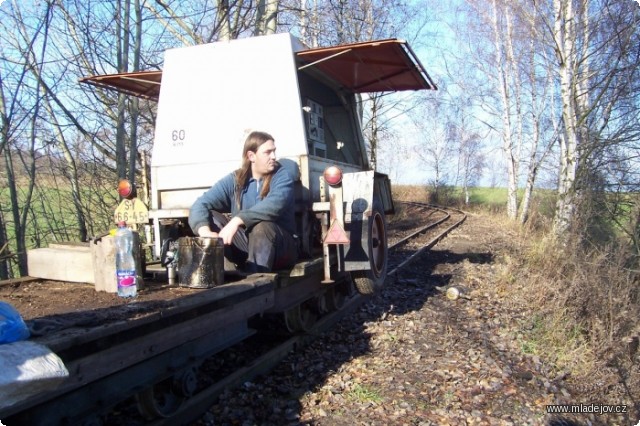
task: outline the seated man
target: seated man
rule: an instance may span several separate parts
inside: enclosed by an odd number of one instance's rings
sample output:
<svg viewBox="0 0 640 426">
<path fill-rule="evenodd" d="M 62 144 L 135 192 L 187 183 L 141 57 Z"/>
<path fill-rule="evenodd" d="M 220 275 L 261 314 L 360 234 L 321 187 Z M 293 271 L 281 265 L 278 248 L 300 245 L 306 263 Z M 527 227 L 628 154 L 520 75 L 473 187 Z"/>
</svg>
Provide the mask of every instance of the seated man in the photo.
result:
<svg viewBox="0 0 640 426">
<path fill-rule="evenodd" d="M 275 153 L 276 149 L 273 137 L 267 133 L 255 131 L 249 134 L 244 144 L 241 167 L 223 178 L 196 200 L 190 210 L 189 224 L 195 234 L 201 237 L 221 238 L 225 245 L 225 257 L 230 261 L 239 265 L 245 265 L 246 272 L 268 272 L 272 270 L 292 266 L 298 259 L 297 245 L 294 236 L 295 231 L 294 204 L 294 183 L 287 170 L 276 161 Z M 227 219 L 222 213 L 231 213 L 231 220 Z"/>
</svg>

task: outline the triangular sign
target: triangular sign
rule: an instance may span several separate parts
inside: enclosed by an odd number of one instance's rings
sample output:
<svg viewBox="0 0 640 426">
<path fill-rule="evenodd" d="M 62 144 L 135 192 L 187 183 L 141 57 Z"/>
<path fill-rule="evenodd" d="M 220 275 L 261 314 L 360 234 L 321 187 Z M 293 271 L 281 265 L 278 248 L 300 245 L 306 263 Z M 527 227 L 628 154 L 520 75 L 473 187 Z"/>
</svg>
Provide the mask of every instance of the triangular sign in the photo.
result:
<svg viewBox="0 0 640 426">
<path fill-rule="evenodd" d="M 324 244 L 349 244 L 350 241 L 340 223 L 337 219 L 334 219 L 330 228 L 328 231 L 326 236 L 324 240 Z"/>
</svg>

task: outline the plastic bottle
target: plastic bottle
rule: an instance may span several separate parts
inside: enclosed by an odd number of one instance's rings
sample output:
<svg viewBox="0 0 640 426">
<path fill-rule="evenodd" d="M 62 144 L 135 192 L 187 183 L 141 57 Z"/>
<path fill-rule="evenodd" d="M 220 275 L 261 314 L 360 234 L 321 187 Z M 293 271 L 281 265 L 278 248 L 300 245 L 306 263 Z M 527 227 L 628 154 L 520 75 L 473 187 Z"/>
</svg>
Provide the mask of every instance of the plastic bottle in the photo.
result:
<svg viewBox="0 0 640 426">
<path fill-rule="evenodd" d="M 119 296 L 124 297 L 135 297 L 137 294 L 137 277 L 135 260 L 132 253 L 133 245 L 133 234 L 124 221 L 118 223 L 118 228 L 115 235 L 116 259 L 116 269 L 117 291 Z"/>
</svg>

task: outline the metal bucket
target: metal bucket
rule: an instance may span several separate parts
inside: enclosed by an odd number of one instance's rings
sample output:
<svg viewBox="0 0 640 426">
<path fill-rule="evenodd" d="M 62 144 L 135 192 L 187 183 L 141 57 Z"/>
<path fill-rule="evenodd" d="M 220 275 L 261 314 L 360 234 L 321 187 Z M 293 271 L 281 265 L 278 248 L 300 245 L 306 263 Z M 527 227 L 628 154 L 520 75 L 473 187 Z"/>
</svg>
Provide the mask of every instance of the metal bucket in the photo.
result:
<svg viewBox="0 0 640 426">
<path fill-rule="evenodd" d="M 183 237 L 178 240 L 178 253 L 177 266 L 178 284 L 183 287 L 198 288 L 211 288 L 224 283 L 224 247 L 223 240 L 219 238 L 187 237 Z"/>
</svg>

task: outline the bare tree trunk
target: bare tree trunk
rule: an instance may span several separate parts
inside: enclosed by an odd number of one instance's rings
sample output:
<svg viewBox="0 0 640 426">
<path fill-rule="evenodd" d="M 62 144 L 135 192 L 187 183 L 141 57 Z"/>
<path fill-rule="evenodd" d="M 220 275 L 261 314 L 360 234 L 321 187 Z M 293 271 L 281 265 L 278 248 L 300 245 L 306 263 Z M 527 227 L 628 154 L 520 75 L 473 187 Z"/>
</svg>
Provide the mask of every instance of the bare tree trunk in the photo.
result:
<svg viewBox="0 0 640 426">
<path fill-rule="evenodd" d="M 129 99 L 125 94 L 119 94 L 117 103 L 116 134 L 116 166 L 119 179 L 128 179 L 132 184 L 136 182 L 138 131 L 139 105 L 138 98 Z M 129 72 L 129 66 L 130 56 L 133 56 L 133 71 L 139 71 L 142 30 L 142 12 L 139 0 L 133 0 L 134 4 L 135 21 L 132 34 L 131 27 L 131 0 L 122 0 L 118 2 L 116 24 L 118 41 L 117 60 L 118 72 Z M 127 135 L 127 114 L 128 116 L 129 131 Z M 130 44 L 133 39 L 133 48 Z"/>
<path fill-rule="evenodd" d="M 313 29 L 311 37 L 311 47 L 319 47 L 319 22 L 320 20 L 318 4 L 318 0 L 313 0 L 313 12 L 311 20 L 311 24 Z"/>
<path fill-rule="evenodd" d="M 525 186 L 520 208 L 519 221 L 521 224 L 525 224 L 528 221 L 531 201 L 536 178 L 537 176 L 538 167 L 535 163 L 531 163 L 527 176 L 527 180 Z"/>
<path fill-rule="evenodd" d="M 19 226 L 20 222 L 19 200 L 17 194 L 16 184 L 11 151 L 8 147 L 4 151 L 4 158 L 7 178 L 10 200 L 11 210 L 11 214 L 14 224 L 14 231 L 16 242 L 16 252 L 19 256 L 22 250 L 24 250 L 24 230 Z M 21 266 L 20 269 L 20 274 L 25 275 L 27 274 L 25 266 L 24 274 Z"/>
<path fill-rule="evenodd" d="M 481 137 L 476 133 L 470 133 L 463 127 L 462 130 L 462 139 L 460 142 L 459 156 L 462 163 L 462 176 L 464 199 L 464 204 L 468 205 L 470 201 L 470 193 L 469 189 L 482 173 L 485 166 L 485 160 L 481 150 Z M 466 125 L 463 119 L 462 121 L 462 126 Z"/>
<path fill-rule="evenodd" d="M 35 184 L 35 162 L 33 145 L 35 141 L 35 119 L 33 119 L 30 140 L 30 145 L 28 163 L 23 159 L 28 178 L 25 188 L 21 187 L 25 194 L 24 200 L 20 200 L 18 196 L 18 188 L 12 156 L 11 149 L 5 149 L 4 153 L 5 157 L 5 164 L 11 203 L 11 213 L 13 218 L 16 244 L 16 252 L 20 276 L 25 276 L 28 274 L 26 246 L 26 226 L 28 214 L 28 208 L 30 204 Z M 23 208 L 19 209 L 22 204 Z M 38 108 L 36 107 L 36 114 Z"/>
<path fill-rule="evenodd" d="M 36 144 L 41 138 L 39 124 L 41 104 L 43 97 L 40 93 L 43 86 L 42 80 L 37 77 L 37 86 L 32 93 L 32 103 L 29 115 L 25 117 L 25 122 L 29 122 L 29 131 L 25 141 L 26 147 L 16 147 L 15 154 L 21 161 L 28 181 L 18 183 L 16 178 L 12 151 L 7 138 L 4 153 L 8 187 L 10 195 L 11 210 L 14 226 L 19 273 L 22 277 L 28 274 L 26 237 L 27 233 L 27 220 L 35 186 L 36 174 L 35 152 Z M 36 27 L 27 29 L 24 18 L 20 14 L 19 10 L 15 11 L 14 19 L 21 36 L 26 40 L 31 40 L 23 50 L 19 51 L 24 62 L 22 73 L 35 72 L 35 76 L 40 76 L 41 69 L 44 65 L 44 57 L 49 39 L 48 34 L 52 8 L 52 4 L 48 4 Z M 39 58 L 34 51 L 35 45 L 42 49 Z M 18 188 L 24 194 L 21 200 L 18 196 Z M 25 90 L 25 87 L 17 87 L 16 91 Z M 35 43 L 37 39 L 41 43 Z M 29 155 L 26 159 L 24 154 Z"/>
<path fill-rule="evenodd" d="M 308 12 L 306 4 L 306 0 L 299 0 L 298 26 L 300 29 L 300 39 L 305 43 L 309 44 L 308 33 L 308 29 L 309 21 L 308 16 L 309 12 Z"/>
<path fill-rule="evenodd" d="M 577 199 L 575 188 L 578 160 L 577 149 L 578 143 L 577 114 L 574 95 L 575 71 L 575 31 L 573 19 L 573 8 L 571 0 L 554 0 L 553 4 L 555 16 L 554 34 L 557 47 L 556 52 L 559 65 L 560 82 L 560 92 L 562 107 L 563 133 L 560 139 L 560 169 L 558 187 L 558 198 L 554 223 L 555 233 L 560 236 L 566 233 L 572 225 L 575 216 Z"/>
<path fill-rule="evenodd" d="M 10 251 L 8 248 L 8 241 L 6 233 L 6 227 L 5 225 L 3 212 L 4 211 L 0 210 L 0 280 L 5 280 L 10 278 Z"/>
<path fill-rule="evenodd" d="M 278 0 L 259 0 L 257 4 L 256 19 L 256 23 L 254 33 L 256 35 L 262 35 L 275 34 L 277 27 L 278 4 Z"/>
<path fill-rule="evenodd" d="M 496 0 L 492 0 L 493 10 L 492 23 L 493 27 L 496 61 L 498 69 L 497 74 L 499 91 L 502 103 L 503 146 L 503 151 L 507 166 L 508 177 L 507 204 L 507 214 L 510 219 L 516 219 L 517 215 L 517 178 L 519 160 L 516 153 L 512 132 L 510 95 L 508 91 L 510 82 L 512 79 L 510 73 L 510 65 L 504 63 L 502 32 L 499 24 L 498 11 Z"/>
<path fill-rule="evenodd" d="M 265 18 L 265 34 L 275 34 L 277 29 L 278 19 L 278 12 L 279 0 L 267 0 L 267 5 Z"/>
<path fill-rule="evenodd" d="M 265 30 L 265 23 L 264 23 L 266 11 L 266 4 L 267 0 L 257 0 L 256 5 L 256 20 L 254 28 L 254 35 L 257 36 L 263 35 Z"/>
<path fill-rule="evenodd" d="M 543 106 L 539 105 L 538 89 L 536 67 L 536 37 L 537 33 L 536 28 L 536 9 L 534 8 L 533 14 L 530 18 L 529 25 L 529 30 L 531 35 L 528 48 L 528 87 L 530 88 L 531 110 L 531 121 L 532 131 L 528 165 L 527 178 L 521 203 L 519 213 L 519 223 L 523 225 L 529 220 L 531 202 L 536 181 L 540 165 L 546 156 L 552 146 L 550 140 L 547 144 L 547 148 L 543 154 L 538 159 L 538 150 L 542 143 L 541 138 L 540 120 L 545 112 L 546 95 L 542 97 Z M 552 82 L 551 73 L 548 73 L 547 86 L 552 92 L 551 86 Z"/>
<path fill-rule="evenodd" d="M 513 29 L 511 6 L 511 2 L 505 2 L 504 6 L 507 31 L 506 46 L 507 44 L 507 65 L 509 72 L 507 81 L 511 81 L 513 85 L 513 92 L 515 112 L 515 139 L 516 145 L 515 150 L 512 146 L 512 161 L 513 165 L 510 168 L 509 191 L 509 218 L 516 219 L 518 204 L 518 182 L 520 174 L 520 164 L 522 157 L 522 149 L 524 142 L 522 96 L 522 84 L 518 67 L 514 52 L 513 41 L 515 37 Z M 532 190 L 535 180 L 535 174 L 527 176 L 529 177 Z M 529 205 L 529 199 L 527 199 L 527 203 L 524 207 L 528 209 Z"/>
<path fill-rule="evenodd" d="M 117 68 L 119 73 L 127 72 L 128 68 L 129 34 L 129 26 L 130 0 L 118 0 L 116 7 L 117 60 Z M 127 173 L 126 136 L 125 124 L 126 95 L 122 93 L 118 95 L 117 108 L 115 145 L 116 147 L 116 166 L 118 179 L 127 179 Z"/>
<path fill-rule="evenodd" d="M 0 279 L 8 279 L 10 270 L 10 259 L 7 253 L 9 253 L 6 227 L 3 210 L 0 207 Z M 0 116 L 2 125 L 0 127 L 0 154 L 2 154 L 9 149 L 8 145 L 9 139 L 9 131 L 10 121 L 7 112 L 5 102 L 4 88 L 1 71 L 0 74 Z"/>
<path fill-rule="evenodd" d="M 62 128 L 58 122 L 57 118 L 48 100 L 45 97 L 45 106 L 48 112 L 54 129 L 58 147 L 62 152 L 68 168 L 64 172 L 71 185 L 72 197 L 79 229 L 78 234 L 80 241 L 88 241 L 88 236 L 87 223 L 84 210 L 80 188 L 77 165 L 70 148 L 62 131 Z"/>
<path fill-rule="evenodd" d="M 138 139 L 139 99 L 133 96 L 129 103 L 130 128 L 129 141 L 129 161 L 128 159 L 129 169 L 128 174 L 130 182 L 135 183 L 136 177 L 138 150 Z M 142 46 L 142 12 L 140 4 L 140 0 L 134 0 L 135 22 L 134 44 L 133 49 L 133 71 L 139 71 L 140 67 L 140 57 Z"/>
</svg>

